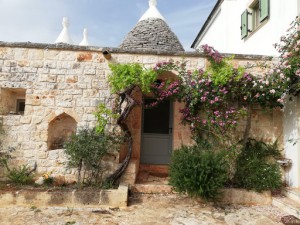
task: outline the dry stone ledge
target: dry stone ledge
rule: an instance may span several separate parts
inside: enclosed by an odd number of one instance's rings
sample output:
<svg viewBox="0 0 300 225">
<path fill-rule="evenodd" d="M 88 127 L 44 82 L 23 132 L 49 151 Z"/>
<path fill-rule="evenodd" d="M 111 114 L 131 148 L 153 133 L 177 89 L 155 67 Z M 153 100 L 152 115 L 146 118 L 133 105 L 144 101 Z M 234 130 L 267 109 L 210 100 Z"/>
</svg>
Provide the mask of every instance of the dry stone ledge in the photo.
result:
<svg viewBox="0 0 300 225">
<path fill-rule="evenodd" d="M 222 197 L 220 200 L 221 203 L 230 204 L 251 205 L 271 205 L 272 203 L 272 199 L 271 192 L 267 191 L 260 193 L 254 191 L 250 191 L 243 189 L 229 188 L 227 189 L 223 189 L 222 192 Z"/>
<path fill-rule="evenodd" d="M 30 190 L 8 191 L 0 191 L 0 207 L 17 206 L 33 206 L 40 207 L 53 206 L 76 207 L 96 207 L 100 206 L 117 207 L 127 207 L 128 197 L 128 186 L 124 185 L 120 185 L 117 189 L 102 190 L 98 191 L 84 190 L 72 190 L 46 191 Z"/>
<path fill-rule="evenodd" d="M 228 188 L 226 189 L 221 190 L 221 195 L 219 199 L 218 200 L 219 203 L 223 204 L 246 205 L 271 205 L 272 203 L 272 199 L 271 192 L 267 191 L 260 193 L 253 191 L 249 191 L 244 189 Z M 139 193 L 147 194 L 170 193 L 176 193 L 170 185 L 145 184 L 135 184 L 131 189 L 132 192 Z M 200 202 L 201 201 L 203 200 L 199 198 Z"/>
</svg>

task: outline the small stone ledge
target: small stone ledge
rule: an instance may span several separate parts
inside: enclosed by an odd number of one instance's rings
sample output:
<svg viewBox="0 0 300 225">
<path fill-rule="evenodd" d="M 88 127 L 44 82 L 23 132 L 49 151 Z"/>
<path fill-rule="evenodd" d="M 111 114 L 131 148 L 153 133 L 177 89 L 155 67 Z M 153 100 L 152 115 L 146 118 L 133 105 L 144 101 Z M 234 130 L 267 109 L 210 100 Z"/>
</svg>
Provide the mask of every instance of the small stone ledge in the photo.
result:
<svg viewBox="0 0 300 225">
<path fill-rule="evenodd" d="M 260 193 L 254 191 L 250 191 L 242 189 L 228 188 L 230 189 L 223 189 L 221 192 L 221 197 L 218 199 L 218 203 L 227 204 L 250 205 L 271 205 L 272 203 L 272 199 L 271 192 L 268 191 Z M 141 184 L 135 184 L 131 189 L 132 192 L 146 194 L 156 194 L 160 193 L 164 194 L 171 193 L 176 193 L 171 186 L 167 185 Z"/>
<path fill-rule="evenodd" d="M 249 191 L 244 189 L 240 189 L 231 188 L 227 189 L 223 189 L 221 193 L 222 193 L 222 198 L 221 196 L 220 202 L 226 204 L 232 204 L 251 205 L 271 205 L 272 203 L 272 199 L 271 192 L 267 191 L 260 193 L 253 191 Z"/>
<path fill-rule="evenodd" d="M 32 190 L 8 191 L 0 191 L 0 207 L 15 206 L 35 206 L 40 207 L 47 206 L 82 207 L 96 207 L 100 206 L 119 207 L 127 207 L 128 195 L 128 186 L 124 185 L 120 185 L 118 189 L 114 189 L 97 191 L 76 190 L 70 191 L 38 191 Z"/>
<path fill-rule="evenodd" d="M 164 194 L 171 193 L 176 193 L 173 190 L 172 186 L 168 185 L 162 185 L 164 184 L 159 185 L 155 184 L 135 184 L 135 185 L 131 187 L 131 191 L 135 193 L 149 194 L 153 194 L 164 193 Z"/>
<path fill-rule="evenodd" d="M 45 43 L 20 42 L 6 42 L 0 41 L 0 47 L 23 48 L 32 48 L 50 50 L 60 50 L 81 51 L 85 51 L 102 52 L 107 51 L 111 53 L 130 54 L 153 55 L 181 56 L 182 57 L 205 57 L 204 53 L 197 51 L 171 51 L 149 50 L 137 49 L 131 50 L 119 48 L 111 47 L 86 46 L 73 45 L 62 43 L 55 44 Z M 271 56 L 257 55 L 233 54 L 222 54 L 223 56 L 228 57 L 235 55 L 234 59 L 255 60 L 270 60 L 274 57 Z"/>
</svg>

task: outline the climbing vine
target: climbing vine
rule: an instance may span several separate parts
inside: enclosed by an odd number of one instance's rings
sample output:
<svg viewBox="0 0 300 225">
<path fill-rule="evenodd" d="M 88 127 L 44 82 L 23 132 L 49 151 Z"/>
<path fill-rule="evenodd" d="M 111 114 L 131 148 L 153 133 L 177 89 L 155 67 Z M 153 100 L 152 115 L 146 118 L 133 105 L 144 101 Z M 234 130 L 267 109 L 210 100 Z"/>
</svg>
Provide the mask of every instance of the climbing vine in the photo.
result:
<svg viewBox="0 0 300 225">
<path fill-rule="evenodd" d="M 156 81 L 157 75 L 154 70 L 143 68 L 140 64 L 134 63 L 130 63 L 132 64 L 110 64 L 109 66 L 112 72 L 112 73 L 109 77 L 109 82 L 111 86 L 111 89 L 113 93 L 119 93 L 129 88 L 129 87 L 136 86 L 140 88 L 142 92 L 146 93 L 150 92 L 150 85 Z"/>
<path fill-rule="evenodd" d="M 271 68 L 267 73 L 253 74 L 248 72 L 247 68 L 234 65 L 232 61 L 233 57 L 229 58 L 225 58 L 213 48 L 207 45 L 202 46 L 203 53 L 210 62 L 205 70 L 201 68 L 193 71 L 187 69 L 186 62 L 176 62 L 172 61 L 158 63 L 153 69 L 146 69 L 138 64 L 111 64 L 110 66 L 112 73 L 109 79 L 112 91 L 118 95 L 118 102 L 116 110 L 118 114 L 117 124 L 121 127 L 127 137 L 129 149 L 126 158 L 121 166 L 109 179 L 114 180 L 120 177 L 127 166 L 131 156 L 132 146 L 132 139 L 131 134 L 126 124 L 126 119 L 135 105 L 142 104 L 133 97 L 133 90 L 139 90 L 143 93 L 151 93 L 157 99 L 146 107 L 155 107 L 165 100 L 171 98 L 179 101 L 183 101 L 185 105 L 180 111 L 182 114 L 182 122 L 190 125 L 193 136 L 196 141 L 199 137 L 206 140 L 211 140 L 224 148 L 232 149 L 238 138 L 243 140 L 244 148 L 248 140 L 251 123 L 251 112 L 254 105 L 258 105 L 265 109 L 272 109 L 278 107 L 282 107 L 286 94 L 291 93 L 297 94 L 300 89 L 299 83 L 300 75 L 299 63 L 300 39 L 299 17 L 292 24 L 286 36 L 281 38 L 281 43 L 275 45 L 281 54 L 279 63 Z M 235 130 L 241 121 L 246 119 L 247 124 L 243 136 L 241 137 L 234 137 Z M 176 80 L 166 79 L 158 81 L 158 76 L 167 71 L 175 72 L 177 76 Z M 105 120 L 102 124 L 106 124 Z"/>
<path fill-rule="evenodd" d="M 149 93 L 151 90 L 151 85 L 156 81 L 157 77 L 157 73 L 151 69 L 147 69 L 136 63 L 129 64 L 109 64 L 112 73 L 109 77 L 109 82 L 111 89 L 112 93 L 115 94 L 116 98 L 112 100 L 113 104 L 108 103 L 108 105 L 113 105 L 113 110 L 107 108 L 105 104 L 100 104 L 97 111 L 94 113 L 97 119 L 97 123 L 96 130 L 101 133 L 105 132 L 105 130 L 110 121 L 115 120 L 117 125 L 121 128 L 124 138 L 127 142 L 128 146 L 127 154 L 125 158 L 118 169 L 111 175 L 107 178 L 106 183 L 115 183 L 120 177 L 128 166 L 131 157 L 132 151 L 132 138 L 131 133 L 126 123 L 126 121 L 131 111 L 136 105 L 140 104 L 133 95 L 133 90 L 138 90 L 144 93 Z"/>
<path fill-rule="evenodd" d="M 172 61 L 163 63 L 158 63 L 154 68 L 159 74 L 171 70 L 177 72 L 179 80 L 171 83 L 166 87 L 163 88 L 159 87 L 154 89 L 157 97 L 157 101 L 151 104 L 154 106 L 165 99 L 172 96 L 180 100 L 185 102 L 185 106 L 181 111 L 183 121 L 191 126 L 195 138 L 203 137 L 204 134 L 206 138 L 212 138 L 215 142 L 216 140 L 221 144 L 232 144 L 232 133 L 238 125 L 242 118 L 247 115 L 250 116 L 253 105 L 258 104 L 265 108 L 283 107 L 281 99 L 286 87 L 283 79 L 274 79 L 274 76 L 263 74 L 249 74 L 246 69 L 240 66 L 234 66 L 232 62 L 232 58 L 225 58 L 210 46 L 204 45 L 202 48 L 209 61 L 209 65 L 206 70 L 200 69 L 192 71 L 186 69 L 186 64 Z M 244 137 L 246 140 L 249 135 L 249 128 L 245 130 Z M 175 91 L 167 91 L 168 95 L 163 93 L 170 88 Z M 252 122 L 249 119 L 248 123 Z"/>
<path fill-rule="evenodd" d="M 98 134 L 104 134 L 105 132 L 105 130 L 108 124 L 112 122 L 111 120 L 113 120 L 117 119 L 118 115 L 119 114 L 114 113 L 111 109 L 107 108 L 105 104 L 104 103 L 100 103 L 98 106 L 98 107 L 94 114 L 97 119 L 97 124 L 95 130 Z"/>
</svg>

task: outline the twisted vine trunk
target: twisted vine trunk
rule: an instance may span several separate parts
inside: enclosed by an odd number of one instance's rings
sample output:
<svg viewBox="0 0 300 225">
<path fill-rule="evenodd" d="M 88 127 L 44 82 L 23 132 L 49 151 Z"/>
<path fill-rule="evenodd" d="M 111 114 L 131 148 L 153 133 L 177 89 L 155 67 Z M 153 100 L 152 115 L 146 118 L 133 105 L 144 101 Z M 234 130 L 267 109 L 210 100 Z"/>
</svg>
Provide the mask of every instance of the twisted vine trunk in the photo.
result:
<svg viewBox="0 0 300 225">
<path fill-rule="evenodd" d="M 133 86 L 118 94 L 120 95 L 120 101 L 118 105 L 118 111 L 120 115 L 117 121 L 117 123 L 125 134 L 125 137 L 128 143 L 128 149 L 127 154 L 125 158 L 118 169 L 111 175 L 107 178 L 107 182 L 114 184 L 122 175 L 126 169 L 128 165 L 131 158 L 132 152 L 132 144 L 133 142 L 131 133 L 126 123 L 126 121 L 129 115 L 132 110 L 137 104 L 136 100 L 135 99 L 131 97 L 132 92 L 135 88 L 135 86 Z M 122 104 L 126 101 L 126 105 L 124 109 L 122 111 Z"/>
<path fill-rule="evenodd" d="M 246 127 L 244 132 L 243 141 L 243 147 L 245 148 L 249 138 L 250 134 L 251 124 L 252 111 L 252 107 L 250 104 L 247 108 L 247 116 Z"/>
</svg>

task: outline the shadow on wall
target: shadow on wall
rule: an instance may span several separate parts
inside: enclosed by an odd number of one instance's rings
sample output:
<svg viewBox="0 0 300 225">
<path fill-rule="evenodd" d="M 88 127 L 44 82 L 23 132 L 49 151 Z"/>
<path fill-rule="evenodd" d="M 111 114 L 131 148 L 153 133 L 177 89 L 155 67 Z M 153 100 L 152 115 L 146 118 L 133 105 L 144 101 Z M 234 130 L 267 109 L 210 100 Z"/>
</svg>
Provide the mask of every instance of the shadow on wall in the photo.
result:
<svg viewBox="0 0 300 225">
<path fill-rule="evenodd" d="M 48 146 L 48 150 L 62 149 L 64 143 L 72 134 L 76 133 L 77 125 L 77 124 L 76 120 L 72 117 L 65 113 L 62 114 L 56 117 L 49 123 L 48 130 L 48 140 L 47 144 Z"/>
</svg>

